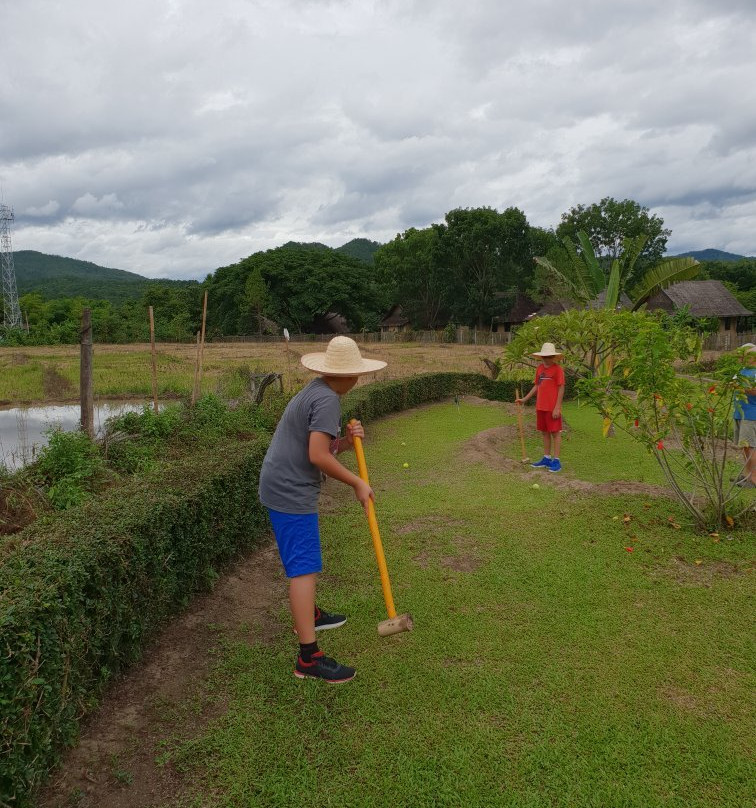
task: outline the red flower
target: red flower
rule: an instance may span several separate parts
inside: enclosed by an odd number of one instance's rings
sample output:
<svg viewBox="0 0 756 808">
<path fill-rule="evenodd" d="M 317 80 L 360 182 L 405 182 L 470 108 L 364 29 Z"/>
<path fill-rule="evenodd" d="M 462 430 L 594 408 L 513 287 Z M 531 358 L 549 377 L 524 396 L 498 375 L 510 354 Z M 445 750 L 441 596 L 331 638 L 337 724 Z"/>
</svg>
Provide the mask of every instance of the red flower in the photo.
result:
<svg viewBox="0 0 756 808">
<path fill-rule="evenodd" d="M 633 552 L 634 548 L 632 547 L 625 547 L 625 550 L 628 552 Z"/>
<path fill-rule="evenodd" d="M 713 385 L 708 388 L 708 393 L 710 394 L 714 394 L 712 393 L 716 392 L 716 387 L 717 386 Z"/>
<path fill-rule="evenodd" d="M 656 445 L 656 448 L 659 450 L 664 450 L 664 445 L 662 440 L 659 440 Z"/>
<path fill-rule="evenodd" d="M 634 425 L 636 428 L 639 427 L 639 420 L 635 418 Z"/>
<path fill-rule="evenodd" d="M 685 405 L 688 410 L 691 410 L 693 406 L 692 403 L 689 402 Z"/>
<path fill-rule="evenodd" d="M 712 413 L 714 413 L 714 409 L 709 407 L 708 409 L 707 407 L 707 412 Z"/>
</svg>

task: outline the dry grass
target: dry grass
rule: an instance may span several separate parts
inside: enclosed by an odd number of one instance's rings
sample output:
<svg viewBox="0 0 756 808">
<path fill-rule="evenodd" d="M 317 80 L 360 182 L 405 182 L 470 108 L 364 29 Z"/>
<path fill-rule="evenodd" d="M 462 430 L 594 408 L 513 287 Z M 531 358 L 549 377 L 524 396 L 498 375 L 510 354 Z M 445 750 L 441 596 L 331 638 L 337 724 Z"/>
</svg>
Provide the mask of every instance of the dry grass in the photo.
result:
<svg viewBox="0 0 756 808">
<path fill-rule="evenodd" d="M 17 349 L 0 349 L 0 405 L 40 403 L 48 401 L 75 401 L 78 396 L 79 346 L 42 346 L 24 348 L 22 364 Z M 380 373 L 364 377 L 361 383 L 411 376 L 419 373 L 440 371 L 487 372 L 481 358 L 496 359 L 501 353 L 501 346 L 483 346 L 434 343 L 424 344 L 410 343 L 376 344 L 372 343 L 360 347 L 366 357 L 385 359 L 389 366 Z M 202 387 L 204 392 L 214 391 L 223 375 L 239 366 L 246 366 L 264 372 L 282 372 L 286 389 L 299 387 L 312 376 L 298 363 L 304 353 L 326 349 L 322 343 L 292 343 L 287 353 L 282 344 L 260 343 L 208 343 L 204 350 Z M 150 349 L 148 344 L 94 345 L 95 396 L 100 397 L 148 397 L 151 393 Z M 188 395 L 192 390 L 196 353 L 195 345 L 166 343 L 157 345 L 159 392 L 162 397 Z M 56 395 L 51 397 L 49 387 L 45 387 L 45 375 L 52 365 L 61 384 Z"/>
</svg>

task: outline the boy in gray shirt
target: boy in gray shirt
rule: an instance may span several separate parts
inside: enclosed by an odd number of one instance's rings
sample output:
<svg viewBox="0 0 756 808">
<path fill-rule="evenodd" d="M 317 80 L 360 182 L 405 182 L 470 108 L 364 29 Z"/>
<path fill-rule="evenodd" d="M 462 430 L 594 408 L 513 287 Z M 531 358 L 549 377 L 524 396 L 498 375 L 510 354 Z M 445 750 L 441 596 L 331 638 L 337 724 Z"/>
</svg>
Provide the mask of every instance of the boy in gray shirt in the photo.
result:
<svg viewBox="0 0 756 808">
<path fill-rule="evenodd" d="M 356 343 L 350 338 L 339 336 L 330 341 L 325 352 L 308 354 L 301 358 L 302 365 L 320 375 L 290 400 L 280 420 L 262 465 L 258 490 L 261 503 L 268 509 L 280 556 L 289 581 L 289 601 L 295 628 L 299 636 L 300 650 L 294 672 L 298 678 L 319 678 L 331 683 L 343 683 L 355 677 L 355 670 L 325 656 L 318 648 L 315 632 L 322 629 L 339 627 L 347 621 L 345 616 L 328 614 L 318 609 L 315 600 L 317 575 L 322 569 L 318 520 L 318 501 L 323 474 L 353 487 L 357 499 L 365 509 L 374 495 L 370 486 L 340 463 L 334 455 L 353 446 L 353 436 L 364 437 L 364 430 L 360 422 L 347 426 L 347 436 L 340 437 L 341 408 L 340 397 L 354 387 L 360 375 L 377 371 L 386 366 L 384 361 L 363 359 Z"/>
</svg>

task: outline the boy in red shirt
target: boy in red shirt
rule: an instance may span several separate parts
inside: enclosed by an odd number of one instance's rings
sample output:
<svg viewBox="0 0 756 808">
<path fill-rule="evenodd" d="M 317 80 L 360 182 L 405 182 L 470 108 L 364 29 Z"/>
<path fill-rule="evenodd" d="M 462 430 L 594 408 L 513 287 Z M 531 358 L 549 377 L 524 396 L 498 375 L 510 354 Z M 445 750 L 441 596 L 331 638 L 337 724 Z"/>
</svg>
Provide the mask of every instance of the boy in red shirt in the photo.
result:
<svg viewBox="0 0 756 808">
<path fill-rule="evenodd" d="M 556 350 L 553 343 L 544 343 L 540 351 L 531 355 L 543 359 L 536 372 L 534 385 L 525 397 L 515 399 L 518 405 L 527 401 L 537 392 L 536 405 L 537 428 L 543 435 L 544 455 L 539 461 L 530 464 L 534 467 L 544 467 L 551 472 L 558 472 L 562 469 L 559 457 L 561 442 L 562 420 L 561 410 L 565 383 L 564 371 L 556 361 L 563 355 Z"/>
</svg>

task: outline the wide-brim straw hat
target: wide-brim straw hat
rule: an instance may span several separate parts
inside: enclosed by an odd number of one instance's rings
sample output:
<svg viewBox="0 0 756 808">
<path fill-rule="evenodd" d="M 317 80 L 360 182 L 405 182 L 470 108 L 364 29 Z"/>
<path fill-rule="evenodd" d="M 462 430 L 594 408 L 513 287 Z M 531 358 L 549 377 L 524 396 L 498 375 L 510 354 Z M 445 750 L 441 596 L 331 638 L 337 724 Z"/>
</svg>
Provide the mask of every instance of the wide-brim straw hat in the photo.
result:
<svg viewBox="0 0 756 808">
<path fill-rule="evenodd" d="M 310 353 L 301 357 L 301 362 L 304 367 L 317 373 L 330 376 L 357 376 L 377 371 L 383 369 L 387 363 L 381 360 L 366 359 L 361 356 L 359 348 L 356 342 L 350 338 L 342 336 L 336 336 L 329 343 L 325 352 Z"/>
<path fill-rule="evenodd" d="M 554 343 L 547 342 L 542 345 L 542 349 L 538 352 L 534 352 L 530 355 L 538 357 L 548 357 L 561 356 L 564 354 L 555 348 Z"/>
</svg>

